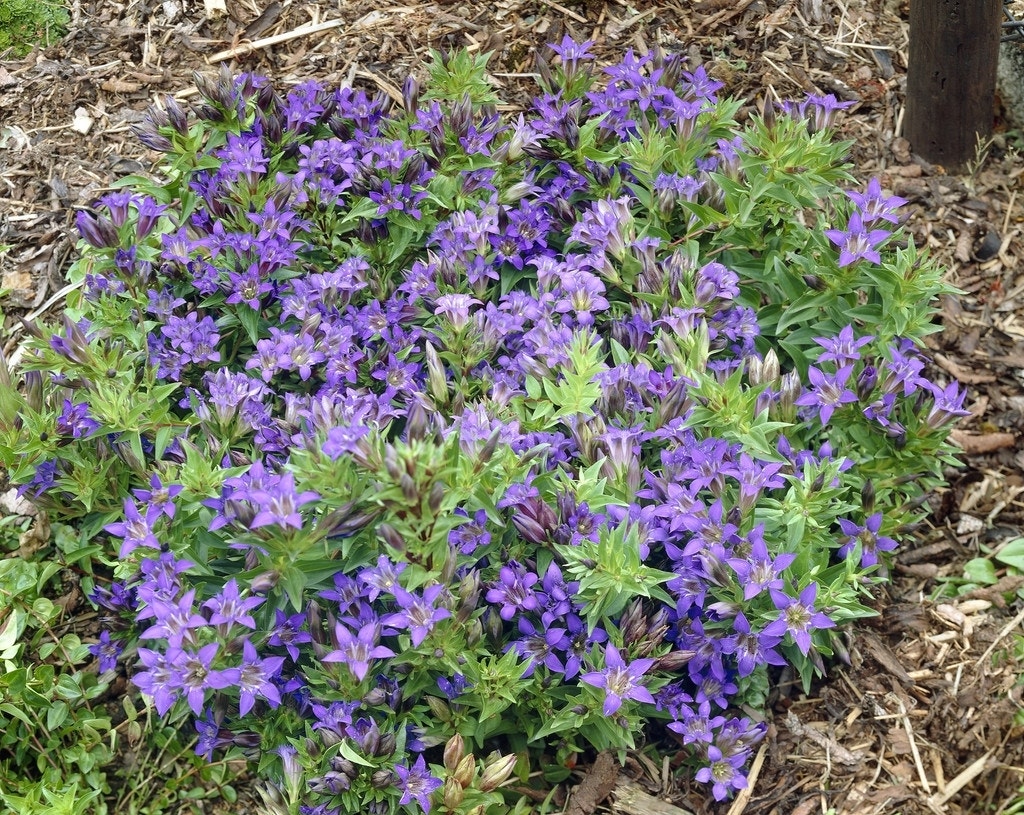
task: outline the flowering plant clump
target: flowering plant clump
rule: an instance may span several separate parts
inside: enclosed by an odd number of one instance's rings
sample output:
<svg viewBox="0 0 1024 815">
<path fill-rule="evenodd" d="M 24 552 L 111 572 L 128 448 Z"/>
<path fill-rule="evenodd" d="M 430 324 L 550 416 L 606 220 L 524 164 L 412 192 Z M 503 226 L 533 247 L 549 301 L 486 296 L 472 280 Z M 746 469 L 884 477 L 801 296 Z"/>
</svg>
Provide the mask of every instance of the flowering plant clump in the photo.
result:
<svg viewBox="0 0 1024 815">
<path fill-rule="evenodd" d="M 20 392 L 6 388 L 2 409 L 4 463 L 26 497 L 77 526 L 83 546 L 102 544 L 91 597 L 116 624 L 95 647 L 101 670 L 124 670 L 162 716 L 192 718 L 201 755 L 240 754 L 255 762 L 276 808 L 289 813 L 498 812 L 517 803 L 506 781 L 558 783 L 582 750 L 632 747 L 638 734 L 681 748 L 693 776 L 720 799 L 745 786 L 744 768 L 766 725 L 760 720 L 773 667 L 792 664 L 807 685 L 839 648 L 836 626 L 871 612 L 862 604 L 950 457 L 945 428 L 962 412 L 963 393 L 924 379 L 921 340 L 928 333 L 941 275 L 900 229 L 900 204 L 872 182 L 865 192 L 846 192 L 845 145 L 831 139 L 836 100 L 816 97 L 738 122 L 740 103 L 718 97 L 719 83 L 678 57 L 628 54 L 599 81 L 586 44 L 564 39 L 541 70 L 544 88 L 529 111 L 503 119 L 478 57 L 438 55 L 424 91 L 410 78 L 400 109 L 383 97 L 306 82 L 282 92 L 261 76 L 197 78 L 202 100 L 190 113 L 169 98 L 138 131 L 143 143 L 166 154 L 162 184 L 132 177 L 77 219 L 84 248 L 61 322 L 35 328 L 22 365 Z"/>
</svg>

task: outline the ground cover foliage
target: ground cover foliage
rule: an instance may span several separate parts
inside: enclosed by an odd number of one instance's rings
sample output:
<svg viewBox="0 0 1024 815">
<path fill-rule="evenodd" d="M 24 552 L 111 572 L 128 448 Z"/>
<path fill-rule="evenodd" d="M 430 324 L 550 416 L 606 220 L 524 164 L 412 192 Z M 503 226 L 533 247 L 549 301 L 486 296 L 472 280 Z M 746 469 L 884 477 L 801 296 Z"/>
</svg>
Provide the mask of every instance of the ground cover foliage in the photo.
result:
<svg viewBox="0 0 1024 815">
<path fill-rule="evenodd" d="M 190 114 L 172 102 L 154 112 L 139 137 L 167 155 L 164 184 L 133 177 L 78 222 L 86 245 L 62 323 L 40 326 L 3 405 L 5 465 L 30 498 L 75 531 L 61 549 L 93 576 L 93 600 L 117 623 L 93 649 L 105 671 L 125 666 L 162 718 L 194 718 L 202 756 L 246 755 L 269 781 L 267 799 L 285 811 L 498 811 L 518 803 L 500 790 L 509 778 L 546 785 L 563 779 L 579 750 L 632 747 L 638 734 L 684 746 L 690 771 L 719 799 L 742 787 L 773 665 L 793 664 L 806 685 L 840 646 L 833 627 L 869 612 L 862 603 L 947 460 L 946 427 L 961 411 L 962 393 L 926 380 L 920 341 L 933 330 L 931 300 L 944 290 L 936 267 L 918 253 L 900 226 L 899 204 L 876 185 L 849 191 L 844 144 L 831 141 L 835 99 L 815 96 L 742 122 L 715 82 L 675 57 L 629 54 L 603 78 L 590 75 L 586 43 L 556 45 L 543 96 L 518 120 L 500 118 L 479 57 L 439 56 L 424 89 L 407 82 L 404 110 L 358 91 L 303 85 L 284 95 L 255 75 L 200 82 L 203 99 Z"/>
</svg>

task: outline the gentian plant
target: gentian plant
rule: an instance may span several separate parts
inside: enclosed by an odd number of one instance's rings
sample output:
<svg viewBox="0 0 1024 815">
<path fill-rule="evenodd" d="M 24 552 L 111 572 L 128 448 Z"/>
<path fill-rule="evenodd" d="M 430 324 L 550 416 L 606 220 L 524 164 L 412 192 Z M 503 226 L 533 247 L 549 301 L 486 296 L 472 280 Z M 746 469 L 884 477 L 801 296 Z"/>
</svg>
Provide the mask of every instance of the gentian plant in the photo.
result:
<svg viewBox="0 0 1024 815">
<path fill-rule="evenodd" d="M 855 192 L 831 125 L 842 104 L 822 96 L 747 116 L 702 69 L 674 56 L 627 53 L 621 64 L 596 73 L 587 43 L 564 40 L 539 67 L 544 89 L 527 112 L 501 117 L 480 57 L 437 55 L 426 89 L 409 79 L 401 108 L 359 90 L 302 83 L 283 91 L 261 76 L 196 78 L 203 99 L 188 112 L 170 98 L 138 130 L 144 144 L 165 154 L 160 182 L 130 177 L 78 218 L 82 252 L 61 320 L 33 327 L 18 374 L 9 373 L 2 404 L 3 462 L 25 496 L 78 529 L 82 546 L 99 546 L 90 597 L 115 623 L 95 647 L 101 669 L 122 669 L 168 721 L 194 721 L 201 755 L 245 755 L 266 781 L 266 800 L 283 813 L 500 812 L 528 807 L 508 785 L 561 782 L 581 751 L 633 748 L 637 736 L 683 752 L 689 772 L 720 800 L 746 785 L 744 768 L 766 727 L 762 713 L 773 672 L 789 663 L 808 686 L 842 645 L 836 627 L 866 613 L 870 586 L 885 578 L 889 553 L 916 524 L 950 454 L 945 429 L 962 412 L 963 392 L 925 379 L 921 339 L 929 332 L 942 275 L 901 229 L 901 201 L 872 184 Z"/>
</svg>

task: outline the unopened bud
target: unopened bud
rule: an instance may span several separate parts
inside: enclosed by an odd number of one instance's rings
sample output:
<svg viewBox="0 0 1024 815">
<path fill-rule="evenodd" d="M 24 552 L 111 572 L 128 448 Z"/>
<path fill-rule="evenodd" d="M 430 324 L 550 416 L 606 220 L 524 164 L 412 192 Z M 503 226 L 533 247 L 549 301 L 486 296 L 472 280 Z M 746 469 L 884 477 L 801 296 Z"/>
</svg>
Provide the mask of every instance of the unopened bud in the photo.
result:
<svg viewBox="0 0 1024 815">
<path fill-rule="evenodd" d="M 420 83 L 414 76 L 409 75 L 404 82 L 402 90 L 403 106 L 407 113 L 414 115 L 419 105 L 420 95 Z"/>
<path fill-rule="evenodd" d="M 388 546 L 397 552 L 404 552 L 406 548 L 405 541 L 399 532 L 392 526 L 386 522 L 378 525 L 377 531 L 379 536 L 384 539 Z"/>
<path fill-rule="evenodd" d="M 106 215 L 96 214 L 81 210 L 76 214 L 76 222 L 80 235 L 92 246 L 99 249 L 117 247 L 120 242 L 117 232 L 112 221 Z"/>
<path fill-rule="evenodd" d="M 476 771 L 476 760 L 474 755 L 471 753 L 462 757 L 455 769 L 452 773 L 452 777 L 463 787 L 468 787 L 472 784 Z"/>
<path fill-rule="evenodd" d="M 442 360 L 433 345 L 427 341 L 424 346 L 428 376 L 427 383 L 429 392 L 438 406 L 447 405 L 450 397 L 445 369 Z"/>
<path fill-rule="evenodd" d="M 379 743 L 374 755 L 377 757 L 386 757 L 391 755 L 395 752 L 396 746 L 396 737 L 394 732 L 387 732 L 380 737 Z"/>
<path fill-rule="evenodd" d="M 879 378 L 877 368 L 868 364 L 857 377 L 856 387 L 856 391 L 858 399 L 863 402 L 868 402 L 878 382 Z"/>
<path fill-rule="evenodd" d="M 658 659 L 654 668 L 655 672 L 665 671 L 672 672 L 679 670 L 688 664 L 695 657 L 695 652 L 687 650 L 677 650 L 668 653 Z"/>
<path fill-rule="evenodd" d="M 457 733 L 449 739 L 445 746 L 443 757 L 443 763 L 445 768 L 452 774 L 465 756 L 465 744 L 462 735 Z"/>
<path fill-rule="evenodd" d="M 861 500 L 864 513 L 869 515 L 873 512 L 875 504 L 875 491 L 873 481 L 867 480 L 863 486 L 861 492 Z"/>
<path fill-rule="evenodd" d="M 646 632 L 646 619 L 643 613 L 642 602 L 639 598 L 635 598 L 627 607 L 623 613 L 619 625 L 623 640 L 623 646 L 629 646 L 640 640 Z"/>
<path fill-rule="evenodd" d="M 511 753 L 499 759 L 485 768 L 478 787 L 481 792 L 491 792 L 508 780 L 518 760 L 518 755 Z"/>
<path fill-rule="evenodd" d="M 438 697 L 427 695 L 425 699 L 434 717 L 443 722 L 448 723 L 452 721 L 452 714 L 450 709 L 446 702 Z"/>
<path fill-rule="evenodd" d="M 382 790 L 386 789 L 392 785 L 394 778 L 393 772 L 389 770 L 378 770 L 373 773 L 371 777 L 371 785 L 376 789 Z"/>
<path fill-rule="evenodd" d="M 418 485 L 414 479 L 407 473 L 402 473 L 399 478 L 399 485 L 405 498 L 414 506 L 418 505 L 420 497 Z"/>
<path fill-rule="evenodd" d="M 251 591 L 255 594 L 268 594 L 278 583 L 281 576 L 279 572 L 275 570 L 271 570 L 260 574 L 253 578 L 250 584 Z"/>
<path fill-rule="evenodd" d="M 433 514 L 437 515 L 441 507 L 446 491 L 444 483 L 437 481 L 432 485 L 428 500 L 428 507 Z"/>
<path fill-rule="evenodd" d="M 451 811 L 456 811 L 461 804 L 464 798 L 464 788 L 452 777 L 446 778 L 443 786 L 442 797 L 443 803 L 446 808 Z"/>
</svg>

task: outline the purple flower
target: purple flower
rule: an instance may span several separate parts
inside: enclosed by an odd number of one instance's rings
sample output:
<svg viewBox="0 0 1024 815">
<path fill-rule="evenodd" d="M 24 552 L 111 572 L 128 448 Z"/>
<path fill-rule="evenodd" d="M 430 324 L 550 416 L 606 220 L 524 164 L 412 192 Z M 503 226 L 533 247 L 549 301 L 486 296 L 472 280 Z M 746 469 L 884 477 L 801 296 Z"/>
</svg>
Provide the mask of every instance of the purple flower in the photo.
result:
<svg viewBox="0 0 1024 815">
<path fill-rule="evenodd" d="M 220 648 L 219 643 L 211 643 L 195 651 L 183 650 L 174 653 L 174 660 L 180 673 L 181 688 L 192 711 L 198 717 L 202 711 L 206 691 L 210 689 L 222 689 L 236 684 L 239 679 L 239 671 L 236 667 L 216 671 L 212 666 L 212 662 Z"/>
<path fill-rule="evenodd" d="M 648 689 L 639 680 L 657 661 L 650 658 L 638 659 L 627 665 L 614 645 L 609 643 L 605 648 L 605 666 L 602 671 L 590 672 L 580 676 L 581 681 L 599 688 L 604 688 L 606 692 L 603 712 L 606 717 L 614 715 L 626 699 L 655 704 L 654 698 Z"/>
<path fill-rule="evenodd" d="M 435 301 L 435 315 L 445 317 L 451 326 L 456 332 L 460 332 L 470 321 L 470 309 L 475 305 L 481 305 L 481 301 L 467 294 L 453 293 L 437 297 Z"/>
<path fill-rule="evenodd" d="M 514 561 L 500 568 L 498 579 L 487 592 L 486 597 L 487 602 L 496 605 L 502 605 L 498 615 L 505 621 L 511 620 L 518 611 L 536 611 L 539 607 L 539 603 L 532 587 L 539 581 L 538 576 Z"/>
<path fill-rule="evenodd" d="M 881 263 L 881 258 L 878 247 L 890 236 L 890 232 L 884 229 L 868 229 L 863 222 L 861 214 L 855 211 L 850 216 L 846 230 L 832 229 L 825 230 L 824 235 L 841 250 L 837 265 L 841 268 L 847 266 L 860 259 L 865 259 L 877 264 Z"/>
<path fill-rule="evenodd" d="M 737 274 L 719 262 L 710 262 L 697 270 L 694 294 L 697 305 L 705 306 L 716 300 L 730 301 L 739 296 L 739 278 Z"/>
<path fill-rule="evenodd" d="M 716 801 L 722 801 L 734 790 L 741 790 L 747 788 L 747 781 L 741 769 L 745 759 L 744 755 L 725 757 L 720 749 L 712 744 L 707 747 L 707 764 L 699 769 L 694 777 L 698 781 L 712 784 L 712 794 Z"/>
<path fill-rule="evenodd" d="M 145 516 L 141 515 L 137 506 L 131 499 L 125 499 L 123 504 L 124 510 L 124 521 L 116 522 L 105 526 L 104 530 L 112 535 L 122 538 L 123 542 L 119 552 L 119 558 L 124 559 L 136 549 L 140 547 L 159 550 L 161 545 L 153 530 L 155 522 L 160 515 L 160 511 L 152 506 L 147 506 Z"/>
<path fill-rule="evenodd" d="M 549 49 L 561 58 L 563 65 L 571 64 L 581 60 L 592 60 L 594 57 L 590 50 L 595 44 L 593 40 L 587 40 L 579 44 L 568 35 L 564 35 L 560 45 L 549 44 Z"/>
<path fill-rule="evenodd" d="M 759 665 L 766 663 L 777 666 L 784 666 L 787 662 L 774 648 L 784 639 L 782 634 L 772 635 L 753 631 L 745 615 L 741 611 L 733 618 L 733 625 L 736 635 L 729 641 L 728 649 L 735 657 L 738 676 L 743 677 L 749 676 Z"/>
<path fill-rule="evenodd" d="M 171 348 L 179 352 L 183 363 L 191 362 L 197 364 L 220 361 L 220 355 L 217 347 L 220 337 L 213 318 L 205 315 L 201 320 L 195 312 L 190 312 L 183 318 L 172 316 L 168 317 L 167 323 L 160 328 L 160 333 L 169 343 Z"/>
<path fill-rule="evenodd" d="M 275 609 L 275 624 L 267 643 L 272 646 L 284 647 L 288 653 L 293 662 L 298 662 L 299 656 L 298 645 L 312 642 L 312 635 L 302 629 L 306 621 L 306 614 L 298 613 L 288 616 L 280 609 Z"/>
<path fill-rule="evenodd" d="M 437 677 L 437 684 L 439 689 L 450 702 L 473 688 L 468 682 L 466 677 L 459 673 L 455 673 L 450 680 L 445 677 Z"/>
<path fill-rule="evenodd" d="M 116 668 L 118 659 L 124 648 L 123 643 L 117 640 L 111 640 L 109 631 L 103 630 L 100 634 L 98 643 L 89 646 L 89 652 L 99 659 L 99 671 L 102 673 Z"/>
<path fill-rule="evenodd" d="M 294 477 L 290 472 L 270 477 L 259 489 L 250 488 L 247 498 L 255 505 L 257 511 L 249 525 L 251 529 L 272 525 L 301 529 L 303 522 L 299 509 L 302 505 L 318 500 L 320 495 L 313 491 L 305 491 L 298 493 L 295 488 Z"/>
<path fill-rule="evenodd" d="M 181 686 L 180 667 L 172 662 L 166 654 L 140 646 L 138 653 L 139 661 L 146 670 L 136 673 L 132 678 L 132 682 L 144 693 L 152 698 L 158 714 L 162 717 L 170 710 L 179 696 Z"/>
<path fill-rule="evenodd" d="M 237 581 L 232 578 L 224 587 L 220 593 L 203 603 L 203 608 L 211 610 L 210 624 L 221 627 L 220 632 L 222 636 L 227 636 L 235 623 L 239 624 L 253 630 L 257 628 L 256 622 L 249 612 L 263 603 L 265 598 L 259 597 L 250 597 L 246 599 L 242 599 L 239 594 Z"/>
<path fill-rule="evenodd" d="M 232 744 L 234 735 L 229 729 L 225 728 L 216 720 L 212 709 L 207 709 L 204 716 L 195 718 L 194 723 L 198 736 L 195 752 L 197 756 L 202 757 L 208 762 L 212 762 L 215 750 L 227 747 Z"/>
<path fill-rule="evenodd" d="M 866 193 L 848 191 L 847 195 L 855 204 L 866 225 L 878 220 L 884 220 L 897 225 L 900 219 L 897 210 L 906 203 L 906 200 L 896 196 L 884 196 L 882 192 L 880 182 L 877 177 L 873 177 L 869 182 Z"/>
<path fill-rule="evenodd" d="M 429 813 L 431 808 L 430 795 L 443 784 L 441 779 L 432 776 L 427 770 L 423 756 L 421 754 L 411 768 L 403 764 L 395 765 L 394 770 L 400 780 L 398 785 L 403 794 L 399 802 L 399 806 L 406 806 L 415 799 L 424 813 Z"/>
<path fill-rule="evenodd" d="M 857 402 L 857 395 L 846 386 L 852 372 L 852 366 L 843 367 L 830 375 L 811 365 L 808 370 L 808 378 L 812 387 L 795 400 L 795 405 L 817 408 L 819 421 L 823 426 L 827 425 L 835 410 L 845 404 Z"/>
<path fill-rule="evenodd" d="M 165 640 L 170 647 L 180 649 L 185 642 L 193 642 L 195 638 L 191 631 L 207 626 L 207 620 L 195 611 L 194 603 L 195 589 L 191 589 L 177 599 L 169 599 L 157 595 L 147 598 L 148 609 L 138 615 L 139 619 L 153 618 L 154 622 L 138 635 L 140 639 Z M 140 587 L 140 598 L 145 595 Z"/>
<path fill-rule="evenodd" d="M 817 583 L 812 582 L 801 591 L 798 600 L 774 588 L 769 590 L 773 603 L 780 613 L 777 619 L 769 623 L 763 630 L 764 634 L 774 636 L 789 633 L 802 653 L 807 655 L 811 647 L 811 634 L 813 630 L 834 627 L 835 623 L 824 613 L 815 611 L 814 604 L 818 588 Z"/>
<path fill-rule="evenodd" d="M 263 697 L 273 709 L 282 703 L 279 692 L 272 680 L 279 674 L 284 662 L 284 657 L 272 657 L 260 658 L 255 647 L 248 638 L 243 643 L 243 659 L 238 669 L 239 673 L 237 684 L 239 691 L 239 715 L 244 716 L 253 709 L 257 696 Z"/>
<path fill-rule="evenodd" d="M 161 513 L 172 519 L 175 513 L 175 506 L 172 499 L 182 492 L 184 486 L 175 484 L 164 486 L 159 476 L 153 472 L 149 483 L 150 489 L 146 490 L 141 489 L 132 491 L 134 496 L 139 500 L 147 504 L 147 511 L 152 508 L 157 514 Z"/>
<path fill-rule="evenodd" d="M 425 639 L 436 623 L 443 619 L 451 617 L 451 612 L 445 608 L 436 608 L 435 604 L 444 589 L 443 585 L 437 584 L 426 588 L 420 596 L 409 593 L 396 584 L 392 590 L 400 610 L 381 619 L 383 625 L 396 628 L 409 630 L 413 647 L 418 647 Z"/>
<path fill-rule="evenodd" d="M 338 648 L 332 651 L 322 658 L 322 662 L 340 662 L 346 664 L 357 680 L 362 682 L 368 672 L 371 659 L 394 657 L 395 652 L 384 646 L 378 645 L 379 627 L 372 623 L 364 624 L 355 636 L 339 621 L 335 626 L 334 633 Z"/>
<path fill-rule="evenodd" d="M 814 342 L 822 347 L 826 351 L 818 357 L 819 364 L 825 362 L 832 362 L 841 367 L 855 363 L 861 359 L 860 348 L 870 343 L 874 338 L 870 335 L 855 339 L 852 325 L 846 325 L 840 331 L 838 335 L 832 338 L 815 338 Z"/>
<path fill-rule="evenodd" d="M 457 548 L 462 555 L 472 555 L 477 549 L 488 545 L 491 540 L 491 535 L 487 528 L 487 515 L 486 510 L 481 509 L 474 514 L 473 518 L 459 525 L 449 532 L 448 539 L 449 545 Z M 467 517 L 466 511 L 460 508 L 455 510 L 455 516 Z"/>
<path fill-rule="evenodd" d="M 363 569 L 357 575 L 358 581 L 366 587 L 366 597 L 372 603 L 382 592 L 392 594 L 398 585 L 398 577 L 406 567 L 405 563 L 395 563 L 383 555 L 379 555 L 376 567 Z"/>
<path fill-rule="evenodd" d="M 845 558 L 854 551 L 859 543 L 861 547 L 860 566 L 865 569 L 875 566 L 879 563 L 878 552 L 885 552 L 892 551 L 897 548 L 897 542 L 889 537 L 879 535 L 883 519 L 882 512 L 877 512 L 865 519 L 863 527 L 843 517 L 837 521 L 844 536 L 844 542 L 836 554 L 841 558 Z"/>
<path fill-rule="evenodd" d="M 28 493 L 37 498 L 53 486 L 58 475 L 59 460 L 55 459 L 41 461 L 36 467 L 32 479 L 28 482 L 18 487 L 18 498 Z"/>
<path fill-rule="evenodd" d="M 970 411 L 963 408 L 963 403 L 967 394 L 966 389 L 962 389 L 957 382 L 951 382 L 946 388 L 930 383 L 926 383 L 926 387 L 931 393 L 934 400 L 925 420 L 929 428 L 938 429 L 948 424 L 958 417 L 969 415 Z"/>
<path fill-rule="evenodd" d="M 750 553 L 746 559 L 731 558 L 726 561 L 737 574 L 744 591 L 744 600 L 750 600 L 766 589 L 777 590 L 784 586 L 780 574 L 797 559 L 794 553 L 783 553 L 772 559 L 768 551 L 763 535 L 763 524 L 759 524 L 749 533 L 747 538 L 751 545 Z"/>
<path fill-rule="evenodd" d="M 68 399 L 64 399 L 62 411 L 56 420 L 56 431 L 58 435 L 79 439 L 87 437 L 100 428 L 100 424 L 90 416 L 88 404 L 83 402 L 75 404 Z"/>
<path fill-rule="evenodd" d="M 253 262 L 242 272 L 232 271 L 228 273 L 228 296 L 225 302 L 229 304 L 244 304 L 254 311 L 261 311 L 263 298 L 272 293 L 274 289 L 273 284 L 264 278 L 259 264 Z"/>
<path fill-rule="evenodd" d="M 835 95 L 830 93 L 825 95 L 808 94 L 806 98 L 799 106 L 800 113 L 809 121 L 812 132 L 816 132 L 830 128 L 834 125 L 837 113 L 851 106 L 855 102 L 851 101 L 840 102 Z"/>
</svg>

